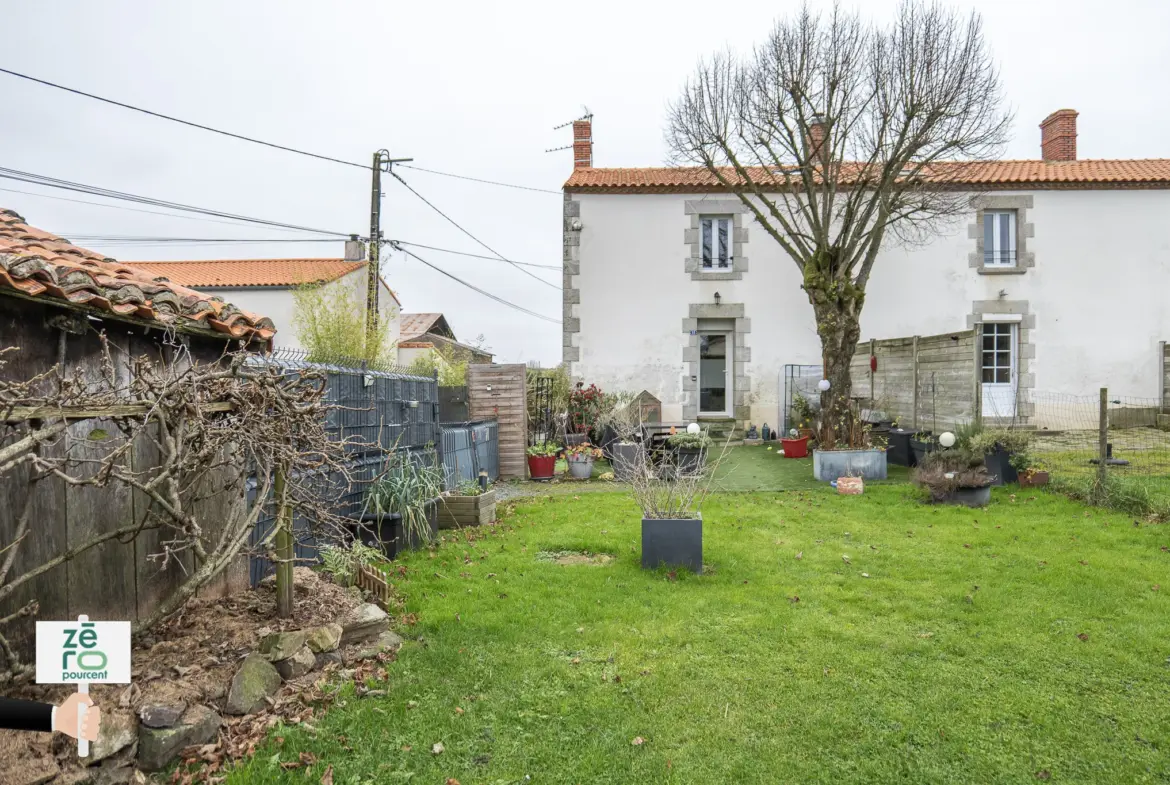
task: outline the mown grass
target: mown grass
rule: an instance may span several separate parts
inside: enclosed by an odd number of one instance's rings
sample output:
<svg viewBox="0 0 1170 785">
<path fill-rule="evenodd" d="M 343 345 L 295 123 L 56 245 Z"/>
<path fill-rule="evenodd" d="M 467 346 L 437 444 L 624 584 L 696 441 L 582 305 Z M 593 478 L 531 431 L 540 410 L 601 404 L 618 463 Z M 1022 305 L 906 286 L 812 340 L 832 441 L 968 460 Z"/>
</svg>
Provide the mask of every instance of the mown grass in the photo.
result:
<svg viewBox="0 0 1170 785">
<path fill-rule="evenodd" d="M 407 556 L 398 586 L 419 623 L 401 630 L 407 639 L 380 698 L 351 696 L 315 721 L 316 731 L 284 727 L 229 783 L 316 782 L 331 764 L 335 783 L 631 783 L 896 782 L 1015 783 L 1050 777 L 1053 782 L 1165 782 L 1170 776 L 1170 597 L 1170 532 L 1081 505 L 1054 494 L 996 490 L 992 507 L 976 511 L 922 505 L 908 486 L 886 484 L 849 498 L 826 491 L 718 495 L 704 509 L 705 575 L 644 571 L 639 567 L 639 512 L 617 493 L 541 499 L 519 505 L 496 533 Z M 537 558 L 541 552 L 573 550 L 614 554 L 609 566 L 565 566 Z M 320 760 L 309 772 L 280 769 L 304 750 Z"/>
</svg>

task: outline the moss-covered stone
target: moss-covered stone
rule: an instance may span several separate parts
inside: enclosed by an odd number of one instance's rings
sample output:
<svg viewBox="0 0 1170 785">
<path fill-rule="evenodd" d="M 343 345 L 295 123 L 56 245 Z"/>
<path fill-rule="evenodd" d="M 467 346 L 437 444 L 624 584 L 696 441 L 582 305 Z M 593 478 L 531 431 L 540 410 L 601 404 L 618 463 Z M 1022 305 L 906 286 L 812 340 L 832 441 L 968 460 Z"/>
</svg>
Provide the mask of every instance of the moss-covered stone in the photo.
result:
<svg viewBox="0 0 1170 785">
<path fill-rule="evenodd" d="M 278 671 L 263 655 L 251 653 L 244 659 L 232 680 L 225 705 L 225 713 L 239 715 L 254 712 L 262 706 L 265 698 L 275 693 L 281 685 L 281 677 Z"/>
</svg>

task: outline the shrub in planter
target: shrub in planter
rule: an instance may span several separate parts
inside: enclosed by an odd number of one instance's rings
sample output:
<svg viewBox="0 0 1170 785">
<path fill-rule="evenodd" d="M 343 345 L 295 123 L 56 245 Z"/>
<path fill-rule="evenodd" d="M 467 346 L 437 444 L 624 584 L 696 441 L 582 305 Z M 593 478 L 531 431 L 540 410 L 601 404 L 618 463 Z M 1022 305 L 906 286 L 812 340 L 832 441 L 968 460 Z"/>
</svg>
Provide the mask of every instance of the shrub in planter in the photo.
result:
<svg viewBox="0 0 1170 785">
<path fill-rule="evenodd" d="M 392 541 L 395 545 L 389 556 L 401 550 L 404 545 L 415 547 L 430 542 L 437 532 L 437 501 L 442 492 L 443 475 L 433 455 L 412 456 L 408 453 L 393 453 L 383 472 L 371 485 L 366 502 L 366 509 L 361 518 L 363 529 L 374 529 L 377 538 L 360 538 L 367 544 L 378 542 L 385 552 Z"/>
<path fill-rule="evenodd" d="M 483 488 L 476 482 L 468 481 L 460 484 L 456 492 L 443 495 L 438 508 L 438 524 L 440 529 L 459 528 L 466 526 L 475 526 L 494 522 L 496 515 L 496 492 L 491 488 Z"/>
<path fill-rule="evenodd" d="M 526 452 L 530 478 L 534 480 L 552 479 L 555 473 L 556 459 L 561 447 L 554 442 L 540 442 L 527 448 Z"/>
<path fill-rule="evenodd" d="M 935 451 L 925 456 L 913 474 L 915 484 L 926 489 L 935 503 L 958 504 L 974 507 L 986 506 L 990 500 L 990 488 L 992 480 L 984 464 L 983 455 L 967 447 Z"/>
<path fill-rule="evenodd" d="M 989 473 L 992 477 L 994 486 L 1017 482 L 1021 459 L 1016 461 L 1016 456 L 1025 456 L 1031 444 L 1031 434 L 1025 431 L 1006 429 L 985 429 L 974 432 L 966 442 L 969 449 L 985 456 L 985 464 Z"/>
<path fill-rule="evenodd" d="M 910 466 L 917 466 L 921 465 L 926 455 L 934 451 L 938 446 L 937 440 L 932 436 L 930 431 L 919 431 L 912 435 L 909 440 L 910 456 Z"/>
<path fill-rule="evenodd" d="M 674 453 L 674 469 L 681 474 L 692 474 L 701 473 L 705 464 L 706 453 L 713 442 L 706 433 L 690 433 L 685 431 L 668 436 L 667 445 Z"/>
<path fill-rule="evenodd" d="M 603 410 L 605 394 L 594 383 L 586 387 L 579 381 L 574 390 L 570 393 L 568 405 L 569 431 L 580 434 L 588 434 L 597 424 L 597 420 Z"/>
<path fill-rule="evenodd" d="M 587 442 L 583 444 L 566 447 L 565 452 L 565 457 L 568 465 L 569 475 L 576 479 L 589 479 L 592 474 L 592 469 L 594 460 L 602 457 L 602 451 Z"/>
<path fill-rule="evenodd" d="M 1027 468 L 1019 473 L 1019 484 L 1023 487 L 1042 487 L 1047 485 L 1050 480 L 1049 472 L 1034 468 Z"/>
</svg>

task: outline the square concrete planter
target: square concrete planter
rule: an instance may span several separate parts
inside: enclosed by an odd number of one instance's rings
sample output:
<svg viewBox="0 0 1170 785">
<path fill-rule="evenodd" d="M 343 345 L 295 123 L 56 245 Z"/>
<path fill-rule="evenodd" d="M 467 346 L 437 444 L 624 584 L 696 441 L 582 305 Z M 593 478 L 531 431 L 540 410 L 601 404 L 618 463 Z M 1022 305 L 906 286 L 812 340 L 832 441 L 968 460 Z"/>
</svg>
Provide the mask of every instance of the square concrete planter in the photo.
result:
<svg viewBox="0 0 1170 785">
<path fill-rule="evenodd" d="M 701 516 L 691 519 L 642 519 L 642 568 L 654 569 L 660 566 L 675 567 L 684 567 L 697 574 L 702 573 L 703 560 L 702 553 L 702 521 Z"/>
<path fill-rule="evenodd" d="M 483 494 L 474 496 L 452 495 L 444 497 L 440 500 L 438 512 L 438 525 L 440 529 L 449 529 L 493 523 L 496 518 L 496 492 L 492 490 Z"/>
<path fill-rule="evenodd" d="M 814 476 L 817 480 L 829 482 L 844 477 L 860 477 L 866 480 L 887 479 L 887 454 L 885 450 L 872 449 L 850 450 L 835 450 L 829 451 L 818 449 L 813 452 Z"/>
<path fill-rule="evenodd" d="M 633 443 L 617 443 L 611 444 L 612 466 L 616 481 L 629 482 L 634 475 L 637 468 L 637 463 L 641 457 L 641 446 Z"/>
</svg>

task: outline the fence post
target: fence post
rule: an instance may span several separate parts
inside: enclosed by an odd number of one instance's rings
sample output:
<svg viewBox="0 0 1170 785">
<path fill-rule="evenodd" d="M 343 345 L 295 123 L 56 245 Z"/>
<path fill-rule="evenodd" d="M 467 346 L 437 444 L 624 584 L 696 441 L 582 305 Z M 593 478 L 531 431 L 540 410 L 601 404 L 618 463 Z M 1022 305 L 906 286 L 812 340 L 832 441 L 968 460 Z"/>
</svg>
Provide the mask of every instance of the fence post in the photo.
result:
<svg viewBox="0 0 1170 785">
<path fill-rule="evenodd" d="M 294 552 L 292 525 L 292 508 L 285 498 L 286 476 L 283 468 L 276 468 L 274 480 L 274 490 L 277 507 L 275 542 L 275 554 L 278 560 L 276 567 L 276 592 L 277 614 L 280 618 L 292 617 L 294 588 L 293 584 Z"/>
<path fill-rule="evenodd" d="M 870 406 L 876 408 L 875 395 L 875 372 L 873 369 L 873 358 L 875 355 L 875 339 L 871 338 L 869 350 L 870 362 Z"/>
<path fill-rule="evenodd" d="M 1097 475 L 1098 492 L 1103 492 L 1106 480 L 1108 449 L 1108 390 L 1103 386 L 1100 390 L 1099 415 L 1099 449 Z"/>
<path fill-rule="evenodd" d="M 973 325 L 974 365 L 974 409 L 973 416 L 976 426 L 982 426 L 982 346 L 983 340 L 981 323 L 977 322 Z"/>
<path fill-rule="evenodd" d="M 912 423 L 914 431 L 918 431 L 918 404 L 919 392 L 918 388 L 919 384 L 918 367 L 918 344 L 919 336 L 915 335 L 912 339 L 912 377 L 913 381 L 912 406 Z"/>
</svg>

